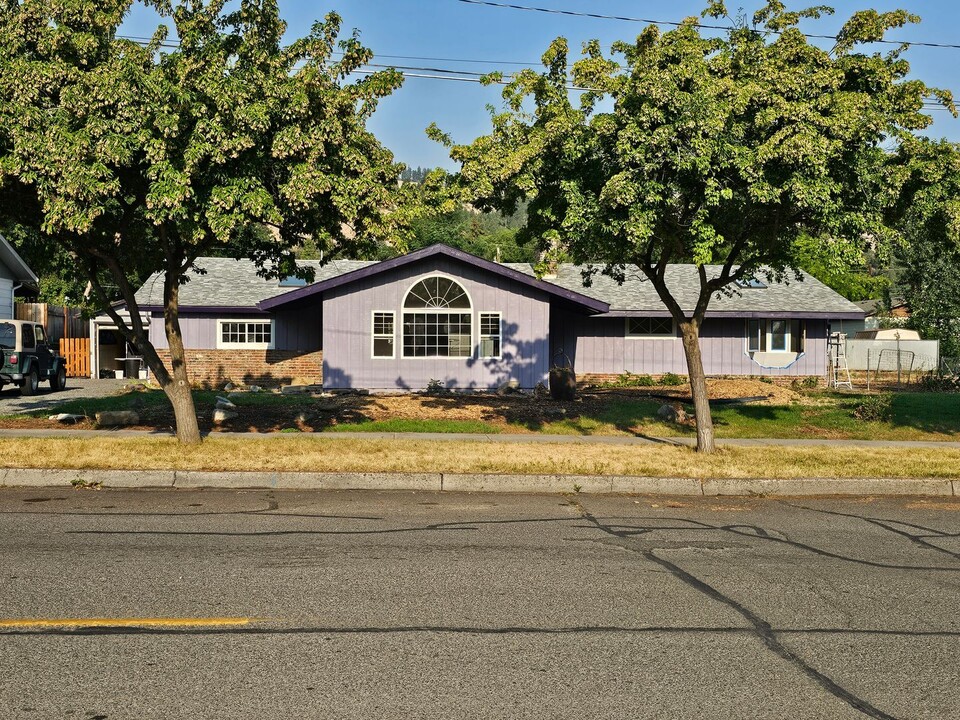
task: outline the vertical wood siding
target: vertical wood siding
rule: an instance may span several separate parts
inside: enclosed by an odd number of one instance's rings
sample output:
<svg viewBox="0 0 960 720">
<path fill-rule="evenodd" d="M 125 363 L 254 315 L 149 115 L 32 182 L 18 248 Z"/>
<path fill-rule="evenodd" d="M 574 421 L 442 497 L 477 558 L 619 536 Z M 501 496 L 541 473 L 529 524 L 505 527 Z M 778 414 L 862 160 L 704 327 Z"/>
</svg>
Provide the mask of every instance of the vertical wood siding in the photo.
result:
<svg viewBox="0 0 960 720">
<path fill-rule="evenodd" d="M 421 263 L 405 266 L 392 272 L 365 279 L 328 293 L 324 300 L 323 312 L 324 386 L 330 388 L 364 388 L 380 390 L 423 389 L 432 378 L 451 388 L 468 389 L 490 389 L 510 379 L 516 379 L 521 387 L 530 388 L 546 380 L 549 368 L 549 328 L 550 306 L 546 295 L 537 290 L 445 258 L 430 258 Z M 448 275 L 461 284 L 470 296 L 472 305 L 473 358 L 402 358 L 403 298 L 415 282 L 434 273 Z M 395 358 L 372 358 L 371 325 L 373 311 L 395 312 Z M 483 312 L 501 312 L 502 344 L 500 360 L 478 358 L 479 315 Z"/>
<path fill-rule="evenodd" d="M 0 277 L 0 319 L 9 319 L 13 317 L 14 311 L 13 281 Z"/>
<path fill-rule="evenodd" d="M 316 306 L 294 311 L 285 311 L 269 316 L 231 314 L 227 312 L 221 315 L 213 314 L 184 314 L 179 318 L 185 347 L 189 349 L 217 349 L 217 320 L 221 318 L 226 319 L 274 319 L 275 350 L 285 350 L 311 352 L 321 349 L 321 315 L 319 302 Z M 163 322 L 162 313 L 153 313 L 149 330 L 150 341 L 158 350 L 168 348 Z"/>
<path fill-rule="evenodd" d="M 669 372 L 686 375 L 687 367 L 680 339 L 638 339 L 625 337 L 625 320 L 621 318 L 590 318 L 555 310 L 551 326 L 554 351 L 562 349 L 572 360 L 577 374 L 618 374 L 626 372 L 657 375 Z M 805 351 L 789 368 L 765 368 L 754 362 L 746 352 L 744 319 L 720 318 L 705 320 L 701 333 L 701 347 L 705 372 L 709 375 L 770 376 L 823 376 L 827 373 L 826 354 L 827 322 L 822 320 L 807 320 Z"/>
</svg>

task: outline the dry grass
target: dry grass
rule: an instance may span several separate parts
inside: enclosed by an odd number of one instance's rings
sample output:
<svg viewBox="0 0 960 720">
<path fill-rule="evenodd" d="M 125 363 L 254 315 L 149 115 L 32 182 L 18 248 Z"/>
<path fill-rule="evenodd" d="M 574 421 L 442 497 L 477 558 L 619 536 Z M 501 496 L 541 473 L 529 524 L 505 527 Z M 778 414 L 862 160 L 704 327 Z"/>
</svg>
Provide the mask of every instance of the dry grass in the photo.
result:
<svg viewBox="0 0 960 720">
<path fill-rule="evenodd" d="M 706 478 L 891 477 L 960 477 L 960 449 L 895 448 L 873 449 L 807 447 L 725 448 L 710 456 L 700 456 L 688 448 L 658 445 L 624 446 L 601 444 L 552 444 L 546 445 L 482 442 L 330 438 L 322 436 L 276 436 L 264 438 L 210 438 L 198 447 L 181 447 L 172 439 L 142 438 L 21 438 L 0 440 L 0 456 L 4 467 L 91 469 L 160 469 L 229 471 L 462 472 L 492 473 L 618 475 Z"/>
</svg>

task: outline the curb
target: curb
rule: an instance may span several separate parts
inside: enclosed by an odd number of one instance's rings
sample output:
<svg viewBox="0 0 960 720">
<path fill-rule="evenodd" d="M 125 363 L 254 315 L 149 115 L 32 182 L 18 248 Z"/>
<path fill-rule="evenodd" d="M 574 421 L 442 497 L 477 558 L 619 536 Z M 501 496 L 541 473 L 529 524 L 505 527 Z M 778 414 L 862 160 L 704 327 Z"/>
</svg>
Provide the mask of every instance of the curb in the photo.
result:
<svg viewBox="0 0 960 720">
<path fill-rule="evenodd" d="M 430 473 L 378 473 L 230 472 L 126 470 L 0 469 L 0 487 L 58 487 L 76 485 L 92 485 L 111 488 L 185 488 L 336 490 L 393 490 L 446 492 L 631 494 L 689 496 L 799 496 L 804 495 L 871 496 L 877 495 L 954 497 L 960 494 L 960 479 L 936 478 L 905 478 L 713 479 L 667 478 L 623 476 L 533 475 Z"/>
</svg>

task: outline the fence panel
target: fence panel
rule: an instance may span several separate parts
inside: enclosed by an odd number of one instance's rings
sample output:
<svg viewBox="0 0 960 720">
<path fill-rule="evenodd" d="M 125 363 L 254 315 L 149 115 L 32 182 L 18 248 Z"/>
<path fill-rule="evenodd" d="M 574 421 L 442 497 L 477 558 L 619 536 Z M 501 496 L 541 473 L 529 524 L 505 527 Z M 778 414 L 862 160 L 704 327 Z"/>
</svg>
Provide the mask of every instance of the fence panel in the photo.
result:
<svg viewBox="0 0 960 720">
<path fill-rule="evenodd" d="M 848 365 L 851 370 L 876 370 L 881 351 L 900 351 L 904 354 L 913 352 L 913 361 L 912 368 L 913 372 L 934 371 L 939 367 L 939 340 L 903 340 L 898 342 L 894 340 L 864 340 L 846 339 L 846 352 Z M 871 368 L 867 368 L 867 353 L 869 349 Z M 885 356 L 892 353 L 884 352 Z M 884 366 L 883 370 L 891 369 Z"/>
<path fill-rule="evenodd" d="M 73 378 L 90 376 L 90 340 L 86 336 L 60 339 L 60 354 L 66 358 L 67 376 Z"/>
<path fill-rule="evenodd" d="M 60 339 L 65 337 L 74 338 L 86 336 L 88 332 L 87 324 L 84 320 L 80 309 L 43 303 L 17 303 L 15 309 L 15 319 L 34 322 L 42 324 L 50 342 L 57 343 Z"/>
</svg>

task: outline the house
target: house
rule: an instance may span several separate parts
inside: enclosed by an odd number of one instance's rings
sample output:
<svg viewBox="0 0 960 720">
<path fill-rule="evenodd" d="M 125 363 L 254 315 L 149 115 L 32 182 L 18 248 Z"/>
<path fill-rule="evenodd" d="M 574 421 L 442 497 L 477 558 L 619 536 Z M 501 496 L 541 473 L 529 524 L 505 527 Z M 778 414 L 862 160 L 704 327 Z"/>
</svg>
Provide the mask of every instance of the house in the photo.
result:
<svg viewBox="0 0 960 720">
<path fill-rule="evenodd" d="M 320 382 L 328 389 L 419 390 L 433 381 L 458 389 L 489 389 L 513 379 L 526 389 L 546 380 L 554 358 L 568 356 L 579 376 L 614 376 L 621 373 L 687 373 L 678 329 L 651 286 L 635 274 L 621 285 L 601 275 L 584 288 L 580 267 L 562 264 L 554 277 L 538 279 L 529 265 L 491 262 L 443 245 L 437 245 L 382 262 L 337 260 L 316 268 L 315 282 L 259 278 L 251 261 L 204 257 L 196 262 L 206 273 L 192 276 L 180 291 L 180 318 L 189 369 L 195 381 L 211 384 L 227 381 L 262 384 L 297 381 Z M 826 342 L 832 321 L 862 318 L 863 311 L 809 276 L 803 282 L 773 283 L 750 281 L 734 293 L 713 299 L 701 332 L 704 363 L 708 375 L 750 375 L 824 376 L 827 371 Z M 162 275 L 153 275 L 136 294 L 153 343 L 164 357 L 167 348 L 162 317 Z M 665 279 L 684 309 L 691 308 L 700 283 L 695 265 L 670 266 Z"/>
<path fill-rule="evenodd" d="M 0 234 L 0 319 L 12 319 L 14 315 L 14 298 L 16 291 L 23 287 L 36 290 L 39 281 L 37 276 L 27 265 L 5 237 Z"/>
</svg>

